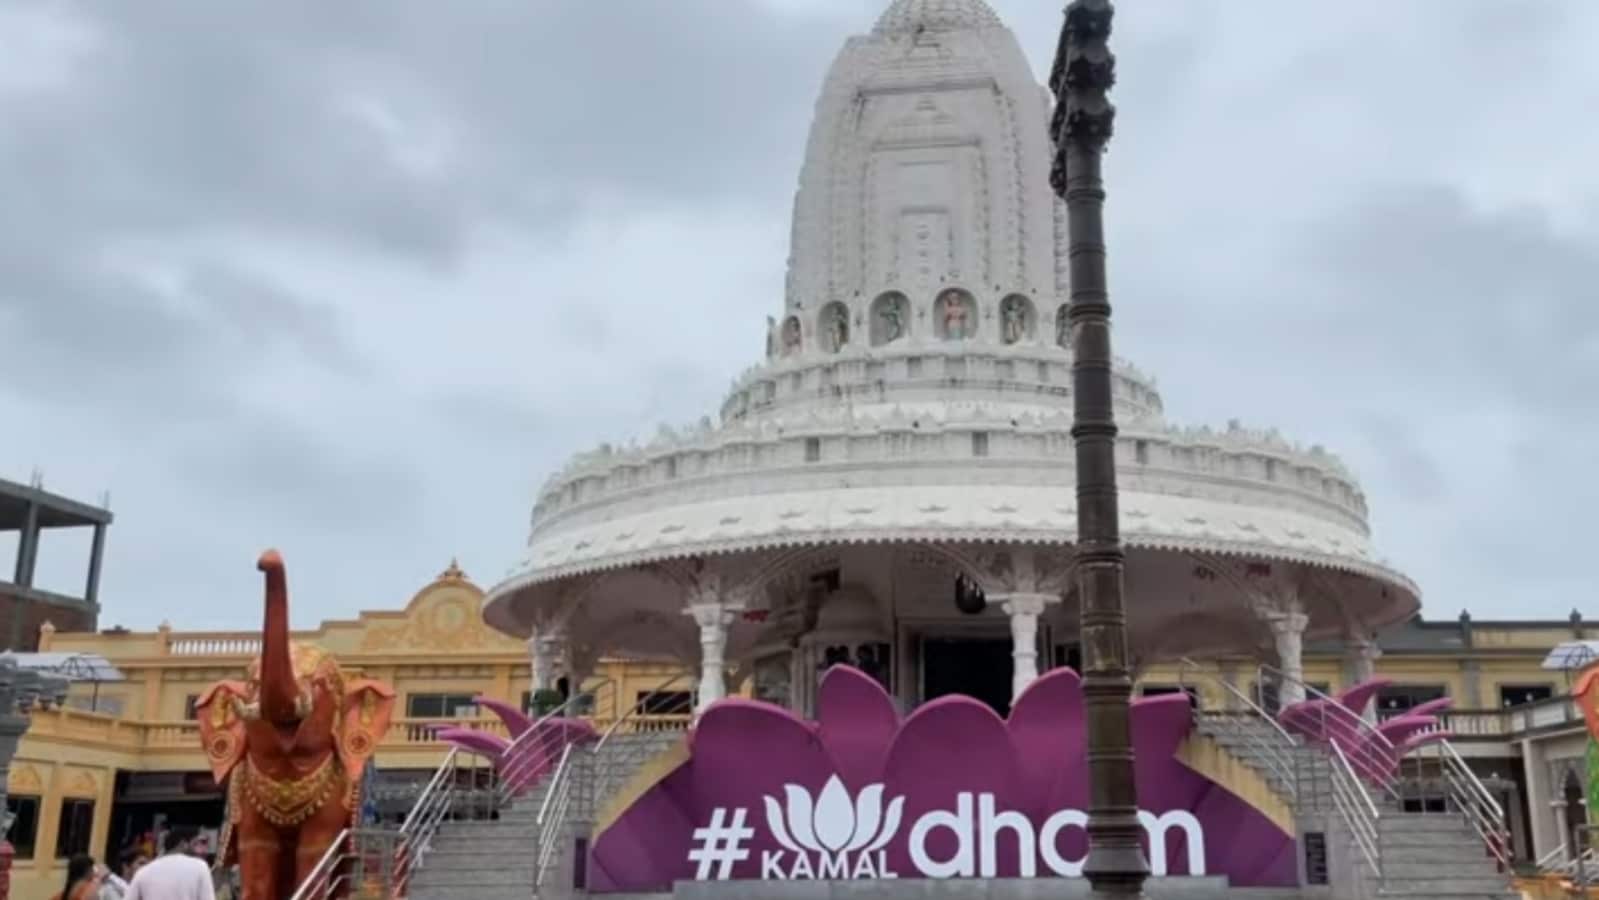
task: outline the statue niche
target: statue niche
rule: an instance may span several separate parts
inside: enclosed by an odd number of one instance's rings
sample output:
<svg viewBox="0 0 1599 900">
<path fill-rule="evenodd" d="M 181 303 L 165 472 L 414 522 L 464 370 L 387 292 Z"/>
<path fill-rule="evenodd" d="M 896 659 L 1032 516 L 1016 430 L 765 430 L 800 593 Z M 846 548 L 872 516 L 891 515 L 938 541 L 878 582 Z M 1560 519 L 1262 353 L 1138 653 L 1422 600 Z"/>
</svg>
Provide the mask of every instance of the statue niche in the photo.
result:
<svg viewBox="0 0 1599 900">
<path fill-rule="evenodd" d="M 872 346 L 882 346 L 898 340 L 907 334 L 910 311 L 908 298 L 902 293 L 891 291 L 880 295 L 873 301 L 871 309 L 870 338 Z"/>
<path fill-rule="evenodd" d="M 849 342 L 849 310 L 843 303 L 835 301 L 825 305 L 820 312 L 818 321 L 821 344 L 825 352 L 838 353 Z"/>
<path fill-rule="evenodd" d="M 958 289 L 948 289 L 940 294 L 935 304 L 935 319 L 940 339 L 948 340 L 965 340 L 976 336 L 978 319 L 976 302 L 968 292 Z"/>
<path fill-rule="evenodd" d="M 800 321 L 797 316 L 790 315 L 784 320 L 781 333 L 781 347 L 782 355 L 787 356 L 796 352 L 800 349 L 802 337 Z"/>
<path fill-rule="evenodd" d="M 1006 297 L 1001 303 L 1000 309 L 1001 317 L 1001 338 L 1003 343 L 1008 345 L 1017 343 L 1031 337 L 1034 330 L 1034 311 L 1031 302 L 1022 295 L 1014 294 Z"/>
</svg>

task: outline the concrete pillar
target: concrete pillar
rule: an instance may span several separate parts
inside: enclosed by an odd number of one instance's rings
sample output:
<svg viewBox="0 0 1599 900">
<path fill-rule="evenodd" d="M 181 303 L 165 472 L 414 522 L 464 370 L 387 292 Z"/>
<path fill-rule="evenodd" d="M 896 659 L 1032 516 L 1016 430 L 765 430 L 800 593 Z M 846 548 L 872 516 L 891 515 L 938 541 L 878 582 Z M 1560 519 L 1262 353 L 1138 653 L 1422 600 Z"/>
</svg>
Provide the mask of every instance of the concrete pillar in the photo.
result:
<svg viewBox="0 0 1599 900">
<path fill-rule="evenodd" d="M 39 508 L 37 504 L 31 502 L 27 505 L 23 526 L 20 533 L 13 582 L 20 587 L 31 587 L 35 571 L 40 533 L 38 520 Z"/>
<path fill-rule="evenodd" d="M 95 524 L 93 531 L 90 560 L 85 589 L 84 598 L 89 604 L 93 605 L 97 603 L 98 589 L 101 575 L 106 529 L 105 524 Z"/>
<path fill-rule="evenodd" d="M 701 651 L 701 672 L 699 680 L 696 713 L 702 712 L 708 706 L 726 695 L 725 672 L 725 655 L 728 629 L 734 618 L 734 612 L 722 604 L 719 599 L 707 598 L 691 604 L 688 611 L 698 625 Z"/>
<path fill-rule="evenodd" d="M 1463 695 L 1459 700 L 1459 708 L 1468 709 L 1475 709 L 1496 708 L 1497 704 L 1493 707 L 1484 706 L 1481 685 L 1481 664 L 1476 660 L 1466 660 L 1461 663 Z"/>
<path fill-rule="evenodd" d="M 1054 597 L 1048 594 L 1032 593 L 1015 593 L 995 596 L 1010 619 L 1013 644 L 1013 702 L 1038 676 L 1038 619 Z"/>
<path fill-rule="evenodd" d="M 1279 708 L 1284 708 L 1304 700 L 1302 651 L 1304 631 L 1310 618 L 1295 605 L 1286 608 L 1265 610 L 1261 613 L 1272 632 L 1279 661 L 1278 667 L 1284 677 L 1278 691 Z"/>
</svg>

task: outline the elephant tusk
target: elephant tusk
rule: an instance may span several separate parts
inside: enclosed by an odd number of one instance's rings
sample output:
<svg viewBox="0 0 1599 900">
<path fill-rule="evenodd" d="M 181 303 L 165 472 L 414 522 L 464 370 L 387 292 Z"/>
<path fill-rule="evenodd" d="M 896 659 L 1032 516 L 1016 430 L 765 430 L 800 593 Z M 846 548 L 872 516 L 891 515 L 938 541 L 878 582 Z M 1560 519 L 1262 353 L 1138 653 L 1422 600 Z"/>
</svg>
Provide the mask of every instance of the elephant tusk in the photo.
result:
<svg viewBox="0 0 1599 900">
<path fill-rule="evenodd" d="M 231 701 L 236 714 L 241 720 L 248 721 L 257 721 L 260 717 L 260 706 L 258 702 L 246 702 L 236 697 Z"/>
<path fill-rule="evenodd" d="M 303 719 L 309 716 L 313 706 L 312 698 L 308 693 L 302 692 L 296 696 L 295 705 L 295 712 L 297 717 Z"/>
</svg>

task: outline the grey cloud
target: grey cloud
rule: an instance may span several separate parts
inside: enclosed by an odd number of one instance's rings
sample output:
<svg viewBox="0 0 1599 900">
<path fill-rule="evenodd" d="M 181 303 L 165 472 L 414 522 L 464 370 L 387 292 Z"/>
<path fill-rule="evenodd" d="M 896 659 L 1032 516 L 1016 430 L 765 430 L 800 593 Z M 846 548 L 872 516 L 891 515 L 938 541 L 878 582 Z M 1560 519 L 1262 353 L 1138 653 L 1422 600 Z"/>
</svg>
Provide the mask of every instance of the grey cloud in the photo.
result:
<svg viewBox="0 0 1599 900">
<path fill-rule="evenodd" d="M 194 614 L 217 626 L 251 624 L 259 591 L 250 564 L 261 542 L 284 542 L 296 574 L 296 619 L 400 602 L 455 554 L 483 581 L 497 577 L 522 541 L 531 491 L 571 451 L 713 414 L 729 377 L 759 356 L 762 321 L 781 302 L 781 260 L 715 285 L 662 257 L 645 270 L 659 297 L 613 297 L 588 284 L 535 282 L 568 247 L 598 204 L 613 221 L 689 221 L 725 206 L 783 231 L 816 95 L 827 65 L 848 34 L 866 29 L 886 0 L 785 16 L 741 0 L 581 2 L 282 2 L 237 8 L 158 1 L 64 5 L 95 24 L 101 40 L 62 83 L 0 96 L 0 355 L 9 365 L 0 400 L 23 409 L 24 440 L 0 442 L 0 466 L 17 478 L 43 459 L 60 489 L 88 495 L 109 482 L 119 500 L 106 586 L 111 619 L 150 626 L 175 605 L 236 598 Z M 1595 285 L 1599 187 L 1584 152 L 1599 140 L 1590 116 L 1597 77 L 1581 39 L 1599 26 L 1593 3 L 1436 0 L 1366 6 L 1199 0 L 1181 4 L 1122 4 L 1117 23 L 1119 132 L 1107 161 L 1118 351 L 1160 376 L 1172 419 L 1217 424 L 1235 416 L 1344 453 L 1368 487 L 1378 544 L 1424 583 L 1430 612 L 1561 615 L 1572 605 L 1595 483 L 1577 476 L 1596 454 Z M 528 330 L 525 354 L 485 360 L 471 337 L 450 348 L 400 311 L 482 302 L 472 321 Z M 181 258 L 180 304 L 106 263 L 107 252 L 135 241 L 163 252 L 199 238 L 211 245 Z M 1048 67 L 1063 4 L 994 0 L 1041 72 Z M 486 233 L 521 235 L 532 274 L 497 273 L 514 297 L 466 285 Z M 469 362 L 477 389 L 403 388 L 407 376 Z M 273 272 L 241 263 L 256 242 L 318 248 Z M 672 248 L 700 259 L 769 252 L 739 232 L 712 246 Z M 407 280 L 359 276 L 426 270 L 409 295 L 380 296 Z M 313 269 L 346 267 L 335 281 L 360 297 L 327 294 Z M 1518 442 L 1480 433 L 1486 421 L 1524 432 Z M 594 268 L 639 264 L 595 253 Z"/>
</svg>

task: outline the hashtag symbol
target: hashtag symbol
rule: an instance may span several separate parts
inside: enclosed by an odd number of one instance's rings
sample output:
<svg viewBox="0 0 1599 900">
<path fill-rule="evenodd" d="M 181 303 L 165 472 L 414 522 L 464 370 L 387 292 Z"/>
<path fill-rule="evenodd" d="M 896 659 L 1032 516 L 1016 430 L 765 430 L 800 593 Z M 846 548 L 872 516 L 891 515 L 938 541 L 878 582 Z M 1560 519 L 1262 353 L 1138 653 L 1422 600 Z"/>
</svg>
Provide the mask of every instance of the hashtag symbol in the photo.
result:
<svg viewBox="0 0 1599 900">
<path fill-rule="evenodd" d="M 714 808 L 710 823 L 706 827 L 694 829 L 693 836 L 696 845 L 689 851 L 688 860 L 697 863 L 696 880 L 706 880 L 713 877 L 711 873 L 714 865 L 716 881 L 730 878 L 733 865 L 749 858 L 750 852 L 744 845 L 754 834 L 754 830 L 746 826 L 746 808 L 736 808 L 729 823 L 726 808 Z"/>
</svg>

